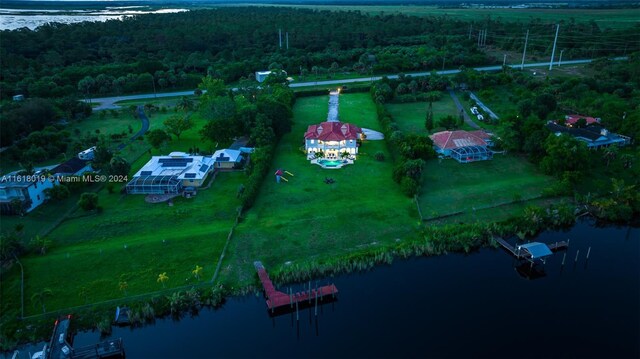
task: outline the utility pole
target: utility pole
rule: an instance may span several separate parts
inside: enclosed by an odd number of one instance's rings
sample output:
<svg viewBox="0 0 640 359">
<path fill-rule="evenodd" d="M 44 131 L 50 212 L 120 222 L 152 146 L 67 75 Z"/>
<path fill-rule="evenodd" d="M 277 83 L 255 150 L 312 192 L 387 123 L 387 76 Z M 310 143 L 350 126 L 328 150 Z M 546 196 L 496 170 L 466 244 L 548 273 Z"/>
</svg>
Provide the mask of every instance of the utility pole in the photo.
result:
<svg viewBox="0 0 640 359">
<path fill-rule="evenodd" d="M 526 50 L 528 42 L 528 39 L 529 31 L 528 29 L 526 35 L 525 40 L 525 44 L 524 46 L 522 59 L 521 70 L 525 69 L 524 68 L 524 64 L 525 60 Z"/>
<path fill-rule="evenodd" d="M 506 59 L 507 55 L 505 54 L 504 53 L 503 63 L 503 67 L 505 67 L 506 63 Z"/>
<path fill-rule="evenodd" d="M 288 32 L 286 32 L 286 48 L 288 51 L 289 47 L 289 41 Z"/>
<path fill-rule="evenodd" d="M 471 39 L 472 29 L 472 25 L 470 25 L 469 34 L 468 38 L 469 40 Z"/>
<path fill-rule="evenodd" d="M 281 29 L 279 29 L 279 48 L 282 48 L 282 38 Z"/>
<path fill-rule="evenodd" d="M 483 33 L 483 47 L 486 47 L 487 30 L 488 29 L 485 29 Z"/>
<path fill-rule="evenodd" d="M 559 30 L 559 24 L 557 24 L 556 32 L 554 41 L 552 53 L 549 68 L 549 70 L 552 70 L 553 65 L 553 61 L 555 54 L 555 52 L 557 41 Z"/>
<path fill-rule="evenodd" d="M 561 65 L 563 53 L 564 51 L 564 49 L 562 49 L 560 53 L 558 64 L 558 68 Z"/>
<path fill-rule="evenodd" d="M 476 46 L 480 47 L 482 32 L 482 30 L 479 30 L 478 35 L 478 45 Z"/>
<path fill-rule="evenodd" d="M 445 64 L 446 56 L 443 56 L 443 62 L 442 69 L 444 72 Z"/>
</svg>

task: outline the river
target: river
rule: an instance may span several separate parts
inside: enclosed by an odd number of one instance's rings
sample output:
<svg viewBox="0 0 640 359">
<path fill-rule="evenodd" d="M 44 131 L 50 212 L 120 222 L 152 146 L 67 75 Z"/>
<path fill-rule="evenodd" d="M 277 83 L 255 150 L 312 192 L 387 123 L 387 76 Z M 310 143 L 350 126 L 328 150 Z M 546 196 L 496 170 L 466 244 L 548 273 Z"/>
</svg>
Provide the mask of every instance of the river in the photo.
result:
<svg viewBox="0 0 640 359">
<path fill-rule="evenodd" d="M 316 317 L 312 309 L 300 312 L 299 322 L 292 313 L 270 319 L 262 296 L 251 295 L 231 298 L 219 310 L 204 310 L 197 316 L 175 320 L 167 318 L 142 328 L 114 328 L 111 338 L 123 337 L 127 358 L 295 357 L 485 357 L 500 358 L 528 357 L 639 358 L 640 352 L 640 229 L 625 227 L 597 227 L 589 221 L 582 221 L 567 231 L 548 231 L 536 239 L 547 243 L 570 239 L 565 266 L 561 265 L 564 252 L 557 252 L 543 267 L 545 276 L 529 280 L 516 271 L 513 259 L 501 249 L 484 249 L 467 255 L 457 254 L 397 261 L 364 273 L 346 274 L 319 282 L 334 282 L 340 291 L 337 302 L 320 306 Z M 88 345 L 101 340 L 98 332 L 85 332 L 75 336 L 75 345 Z M 590 259 L 585 260 L 590 247 Z"/>
</svg>

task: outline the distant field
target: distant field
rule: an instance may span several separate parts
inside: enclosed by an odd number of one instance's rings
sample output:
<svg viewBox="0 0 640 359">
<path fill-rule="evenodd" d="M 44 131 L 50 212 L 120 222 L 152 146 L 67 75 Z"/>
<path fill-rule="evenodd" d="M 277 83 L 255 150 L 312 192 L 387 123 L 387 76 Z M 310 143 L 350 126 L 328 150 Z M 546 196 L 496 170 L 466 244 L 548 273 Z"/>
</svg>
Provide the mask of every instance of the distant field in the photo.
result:
<svg viewBox="0 0 640 359">
<path fill-rule="evenodd" d="M 428 102 L 414 102 L 416 103 L 393 104 L 387 104 L 386 106 L 389 111 L 398 125 L 399 129 L 403 131 L 418 133 L 426 133 L 425 124 L 425 120 L 428 106 Z M 437 127 L 438 120 L 449 115 L 458 117 L 458 112 L 455 104 L 449 93 L 443 92 L 440 100 L 433 103 L 433 115 L 435 128 Z"/>
<path fill-rule="evenodd" d="M 367 141 L 362 144 L 355 164 L 340 169 L 328 170 L 309 163 L 300 148 L 303 143 L 303 135 L 308 125 L 318 123 L 326 119 L 328 96 L 298 98 L 294 108 L 294 125 L 292 131 L 283 137 L 277 149 L 271 173 L 280 168 L 294 173 L 289 182 L 277 184 L 273 176 L 268 176 L 262 187 L 259 198 L 238 227 L 231 242 L 227 257 L 224 262 L 222 276 L 233 285 L 253 283 L 254 276 L 253 261 L 262 260 L 267 267 L 276 268 L 288 261 L 301 262 L 348 254 L 356 250 L 413 236 L 418 220 L 416 204 L 400 192 L 399 186 L 392 181 L 391 174 L 393 167 L 384 141 Z M 368 93 L 345 94 L 340 97 L 340 117 L 342 121 L 353 123 L 359 126 L 379 130 L 375 108 Z M 382 162 L 376 161 L 372 155 L 379 151 L 383 152 L 388 160 Z M 326 177 L 334 178 L 335 184 L 323 183 Z"/>
<path fill-rule="evenodd" d="M 494 156 L 493 160 L 465 164 L 461 164 L 451 159 L 428 161 L 423 176 L 422 191 L 419 197 L 419 201 L 424 219 L 429 219 L 461 212 L 469 214 L 476 211 L 521 200 L 526 200 L 539 197 L 544 189 L 552 184 L 554 179 L 538 172 L 535 167 L 523 158 L 510 155 L 498 155 Z"/>
<path fill-rule="evenodd" d="M 373 15 L 392 14 L 398 13 L 411 16 L 445 16 L 466 21 L 479 20 L 490 18 L 494 20 L 499 19 L 510 21 L 529 21 L 538 18 L 546 22 L 556 22 L 573 18 L 577 21 L 587 22 L 594 21 L 602 27 L 620 28 L 633 27 L 640 22 L 640 9 L 444 9 L 431 6 L 409 5 L 276 5 L 256 4 L 256 6 L 281 6 L 302 8 L 318 10 L 343 11 L 359 11 Z"/>
</svg>

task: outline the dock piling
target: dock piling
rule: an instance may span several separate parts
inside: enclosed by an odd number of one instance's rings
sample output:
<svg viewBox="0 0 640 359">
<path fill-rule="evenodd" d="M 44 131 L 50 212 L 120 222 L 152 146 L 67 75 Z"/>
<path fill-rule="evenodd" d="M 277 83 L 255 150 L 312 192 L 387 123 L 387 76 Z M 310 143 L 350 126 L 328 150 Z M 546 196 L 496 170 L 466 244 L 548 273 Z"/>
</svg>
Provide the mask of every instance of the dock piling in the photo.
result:
<svg viewBox="0 0 640 359">
<path fill-rule="evenodd" d="M 577 250 L 575 260 L 575 262 L 577 262 L 579 254 L 579 250 Z"/>
<path fill-rule="evenodd" d="M 298 301 L 296 301 L 296 320 L 299 321 L 299 316 L 298 305 Z"/>
<path fill-rule="evenodd" d="M 308 292 L 309 304 L 311 304 L 311 281 L 309 281 L 308 286 Z"/>
<path fill-rule="evenodd" d="M 562 262 L 562 266 L 566 265 L 565 264 L 566 254 L 566 251 L 563 256 Z"/>
<path fill-rule="evenodd" d="M 293 308 L 292 292 L 292 289 L 290 286 L 289 290 L 290 306 L 290 308 Z"/>
<path fill-rule="evenodd" d="M 588 250 L 586 257 L 586 261 L 587 260 L 589 259 L 591 247 L 589 247 Z"/>
</svg>

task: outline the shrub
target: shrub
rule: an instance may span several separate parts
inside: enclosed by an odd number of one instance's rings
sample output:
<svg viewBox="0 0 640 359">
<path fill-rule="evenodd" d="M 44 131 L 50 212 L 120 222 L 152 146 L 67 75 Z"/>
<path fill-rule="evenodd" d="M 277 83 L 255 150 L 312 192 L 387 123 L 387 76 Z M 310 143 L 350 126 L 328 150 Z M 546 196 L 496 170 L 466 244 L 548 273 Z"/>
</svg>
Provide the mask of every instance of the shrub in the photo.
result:
<svg viewBox="0 0 640 359">
<path fill-rule="evenodd" d="M 382 161 L 381 162 L 385 160 L 385 156 L 383 152 L 379 151 L 374 154 L 374 158 L 378 161 Z"/>
<path fill-rule="evenodd" d="M 418 194 L 419 186 L 418 182 L 412 178 L 408 177 L 403 177 L 400 184 L 402 192 L 406 195 L 410 197 L 412 197 Z"/>
<path fill-rule="evenodd" d="M 85 211 L 89 211 L 97 208 L 98 206 L 98 196 L 96 193 L 86 192 L 81 194 L 80 200 L 78 201 L 78 205 Z"/>
</svg>

